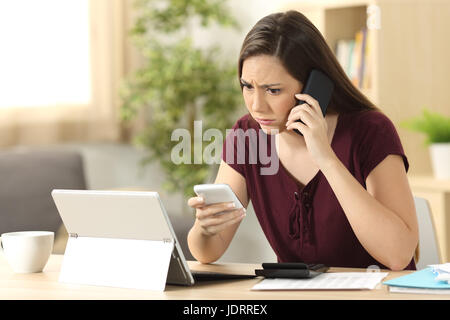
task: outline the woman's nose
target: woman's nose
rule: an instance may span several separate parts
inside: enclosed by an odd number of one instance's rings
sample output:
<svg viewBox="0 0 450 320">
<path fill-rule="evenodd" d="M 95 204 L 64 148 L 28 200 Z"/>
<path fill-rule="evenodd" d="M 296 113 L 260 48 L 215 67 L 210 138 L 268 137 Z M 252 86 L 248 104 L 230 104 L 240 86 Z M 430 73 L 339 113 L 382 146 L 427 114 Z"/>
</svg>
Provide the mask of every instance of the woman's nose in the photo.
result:
<svg viewBox="0 0 450 320">
<path fill-rule="evenodd" d="M 267 104 L 262 93 L 256 93 L 253 98 L 252 106 L 252 110 L 258 112 L 265 111 L 263 110 L 267 109 Z"/>
</svg>

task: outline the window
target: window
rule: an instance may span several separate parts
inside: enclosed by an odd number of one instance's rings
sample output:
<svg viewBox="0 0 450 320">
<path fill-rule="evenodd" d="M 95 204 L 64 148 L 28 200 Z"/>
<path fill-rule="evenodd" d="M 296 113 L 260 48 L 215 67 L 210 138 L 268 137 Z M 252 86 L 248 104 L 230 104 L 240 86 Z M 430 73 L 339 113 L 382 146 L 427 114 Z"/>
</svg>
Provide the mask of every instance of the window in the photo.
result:
<svg viewBox="0 0 450 320">
<path fill-rule="evenodd" d="M 125 18 L 128 11 L 128 1 L 122 0 L 0 0 L 0 147 L 19 145 L 37 145 L 67 142 L 78 142 L 119 141 L 121 136 L 121 129 L 118 117 L 119 98 L 118 91 L 125 72 L 125 39 L 127 30 Z"/>
<path fill-rule="evenodd" d="M 87 105 L 91 99 L 90 33 L 89 28 L 89 0 L 10 0 L 0 2 L 0 37 L 1 41 L 0 60 L 0 108 L 49 106 L 62 105 Z"/>
</svg>

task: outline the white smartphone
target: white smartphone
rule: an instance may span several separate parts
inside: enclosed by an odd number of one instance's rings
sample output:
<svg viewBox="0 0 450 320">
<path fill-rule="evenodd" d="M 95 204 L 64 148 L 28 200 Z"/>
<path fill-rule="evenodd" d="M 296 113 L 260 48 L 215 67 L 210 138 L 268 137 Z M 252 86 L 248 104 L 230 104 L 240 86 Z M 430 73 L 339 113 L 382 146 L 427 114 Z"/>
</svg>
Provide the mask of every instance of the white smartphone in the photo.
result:
<svg viewBox="0 0 450 320">
<path fill-rule="evenodd" d="M 237 209 L 244 207 L 240 202 L 237 197 L 228 184 L 202 184 L 198 185 L 195 185 L 194 188 L 195 193 L 199 196 L 202 196 L 205 200 L 205 204 L 209 205 L 210 204 L 225 202 L 234 202 L 236 210 Z"/>
</svg>

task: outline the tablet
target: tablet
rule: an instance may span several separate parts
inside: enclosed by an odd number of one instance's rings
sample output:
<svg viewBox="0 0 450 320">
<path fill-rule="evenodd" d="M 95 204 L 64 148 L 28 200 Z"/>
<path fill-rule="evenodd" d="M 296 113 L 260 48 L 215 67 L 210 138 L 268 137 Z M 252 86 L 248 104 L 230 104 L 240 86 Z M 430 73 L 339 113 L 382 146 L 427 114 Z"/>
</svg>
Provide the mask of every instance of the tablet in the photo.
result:
<svg viewBox="0 0 450 320">
<path fill-rule="evenodd" d="M 192 272 L 189 268 L 176 236 L 168 215 L 157 192 L 120 191 L 73 190 L 54 189 L 51 194 L 69 235 L 79 236 L 147 240 L 174 241 L 174 246 L 170 262 L 166 284 L 193 285 L 196 280 L 249 278 L 254 277 L 250 275 L 228 274 L 209 272 Z"/>
</svg>

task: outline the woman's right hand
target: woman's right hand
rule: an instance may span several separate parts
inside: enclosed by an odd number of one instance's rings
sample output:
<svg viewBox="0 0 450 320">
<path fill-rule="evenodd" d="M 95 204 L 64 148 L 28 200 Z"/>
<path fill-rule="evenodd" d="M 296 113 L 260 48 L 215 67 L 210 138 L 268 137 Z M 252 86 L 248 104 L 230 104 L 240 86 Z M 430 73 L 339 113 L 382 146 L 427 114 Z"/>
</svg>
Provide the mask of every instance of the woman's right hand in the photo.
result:
<svg viewBox="0 0 450 320">
<path fill-rule="evenodd" d="M 228 227 L 241 221 L 246 216 L 246 211 L 244 208 L 236 209 L 233 202 L 228 202 L 205 205 L 203 197 L 193 197 L 188 200 L 188 206 L 196 209 L 196 223 L 200 229 L 203 235 L 210 236 L 218 234 Z"/>
</svg>

